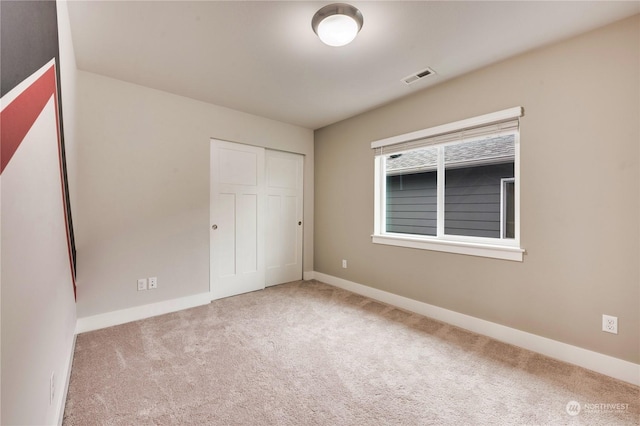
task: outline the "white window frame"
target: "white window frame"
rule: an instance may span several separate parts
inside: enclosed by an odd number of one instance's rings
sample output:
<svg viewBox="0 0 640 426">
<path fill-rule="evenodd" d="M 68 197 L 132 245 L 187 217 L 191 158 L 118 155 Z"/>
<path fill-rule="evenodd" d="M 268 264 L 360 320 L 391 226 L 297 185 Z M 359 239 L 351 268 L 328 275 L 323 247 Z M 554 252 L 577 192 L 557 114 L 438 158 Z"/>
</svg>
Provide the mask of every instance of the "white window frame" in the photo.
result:
<svg viewBox="0 0 640 426">
<path fill-rule="evenodd" d="M 500 238 L 491 238 L 449 235 L 444 233 L 444 178 L 444 157 L 443 153 L 445 144 L 435 144 L 439 149 L 438 162 L 437 199 L 438 206 L 437 223 L 438 230 L 436 236 L 428 236 L 411 234 L 391 233 L 386 231 L 386 154 L 376 155 L 374 170 L 374 231 L 372 235 L 372 243 L 445 252 L 523 262 L 524 249 L 520 247 L 520 150 L 519 129 L 508 132 L 515 135 L 514 187 L 515 195 L 515 238 L 511 239 L 503 238 L 503 214 L 501 205 L 501 225 Z M 470 129 L 508 121 L 521 117 L 523 113 L 522 106 L 509 109 L 401 135 L 372 142 L 371 147 L 375 149 L 387 147 L 393 149 L 393 145 L 415 141 L 435 136 L 444 135 Z"/>
</svg>

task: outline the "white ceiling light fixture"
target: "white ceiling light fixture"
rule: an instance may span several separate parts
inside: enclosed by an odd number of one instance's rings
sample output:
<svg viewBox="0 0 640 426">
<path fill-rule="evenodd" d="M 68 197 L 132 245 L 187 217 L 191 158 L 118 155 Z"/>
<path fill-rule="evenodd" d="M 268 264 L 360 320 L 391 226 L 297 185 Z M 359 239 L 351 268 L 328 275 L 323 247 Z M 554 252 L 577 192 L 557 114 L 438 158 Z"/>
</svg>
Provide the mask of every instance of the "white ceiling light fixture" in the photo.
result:
<svg viewBox="0 0 640 426">
<path fill-rule="evenodd" d="M 343 3 L 336 3 L 325 6 L 316 12 L 312 19 L 312 28 L 322 42 L 330 46 L 338 47 L 348 44 L 355 39 L 363 24 L 363 15 L 357 8 L 351 5 Z"/>
</svg>

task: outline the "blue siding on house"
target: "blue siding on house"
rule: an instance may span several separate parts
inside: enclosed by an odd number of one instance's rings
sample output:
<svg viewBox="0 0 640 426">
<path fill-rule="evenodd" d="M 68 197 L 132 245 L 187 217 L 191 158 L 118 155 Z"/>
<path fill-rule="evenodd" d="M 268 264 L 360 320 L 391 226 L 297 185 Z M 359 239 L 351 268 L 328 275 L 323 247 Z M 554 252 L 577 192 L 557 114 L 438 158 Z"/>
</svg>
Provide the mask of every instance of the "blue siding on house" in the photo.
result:
<svg viewBox="0 0 640 426">
<path fill-rule="evenodd" d="M 503 164 L 490 165 L 453 169 L 445 171 L 445 234 L 496 238 L 500 238 L 501 179 L 514 177 L 514 163 Z M 435 236 L 437 227 L 436 171 L 430 172 L 387 176 L 387 212 L 386 231 L 388 232 Z"/>
</svg>

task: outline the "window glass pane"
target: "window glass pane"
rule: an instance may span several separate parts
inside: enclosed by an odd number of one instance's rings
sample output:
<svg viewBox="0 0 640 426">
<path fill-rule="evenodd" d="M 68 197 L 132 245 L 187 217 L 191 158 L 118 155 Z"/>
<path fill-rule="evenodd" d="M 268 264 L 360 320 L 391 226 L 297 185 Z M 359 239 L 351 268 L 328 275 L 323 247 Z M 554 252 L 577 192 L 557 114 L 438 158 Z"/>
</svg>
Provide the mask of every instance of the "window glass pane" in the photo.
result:
<svg viewBox="0 0 640 426">
<path fill-rule="evenodd" d="M 504 225 L 504 233 L 503 237 L 512 239 L 515 238 L 515 185 L 513 181 L 506 181 L 504 189 L 504 219 L 503 217 Z"/>
<path fill-rule="evenodd" d="M 386 156 L 386 232 L 435 236 L 437 231 L 437 155 L 438 149 L 434 147 L 428 147 Z"/>
<path fill-rule="evenodd" d="M 502 185 L 501 178 L 514 178 L 515 144 L 515 135 L 508 135 L 464 142 L 445 146 L 444 150 L 445 172 L 445 234 L 479 237 L 500 238 L 501 222 L 501 197 Z"/>
</svg>

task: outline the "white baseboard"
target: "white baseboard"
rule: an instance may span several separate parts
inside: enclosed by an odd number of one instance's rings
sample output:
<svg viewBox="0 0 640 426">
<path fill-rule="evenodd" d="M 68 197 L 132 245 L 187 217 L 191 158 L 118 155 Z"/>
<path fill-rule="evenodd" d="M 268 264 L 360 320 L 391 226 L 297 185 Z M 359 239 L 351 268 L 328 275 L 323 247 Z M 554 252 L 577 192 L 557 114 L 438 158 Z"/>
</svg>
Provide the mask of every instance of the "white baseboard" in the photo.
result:
<svg viewBox="0 0 640 426">
<path fill-rule="evenodd" d="M 211 302 L 211 297 L 209 292 L 199 294 L 170 300 L 106 313 L 82 318 L 78 318 L 76 326 L 76 334 L 109 327 L 160 315 L 191 308 L 207 304 Z"/>
<path fill-rule="evenodd" d="M 64 388 L 59 401 L 57 409 L 57 422 L 58 426 L 62 426 L 63 421 L 66 402 L 68 391 L 71 375 L 73 360 L 75 351 L 76 337 L 74 333 L 66 367 L 66 371 L 64 375 Z"/>
<path fill-rule="evenodd" d="M 315 278 L 315 272 L 313 271 L 304 271 L 303 274 L 303 280 L 307 281 Z"/>
<path fill-rule="evenodd" d="M 635 385 L 640 385 L 640 365 L 599 353 L 491 322 L 446 309 L 353 282 L 326 274 L 314 272 L 313 276 L 316 280 L 413 312 L 493 338 L 497 340 L 536 352 L 552 358 L 580 366 Z"/>
</svg>

